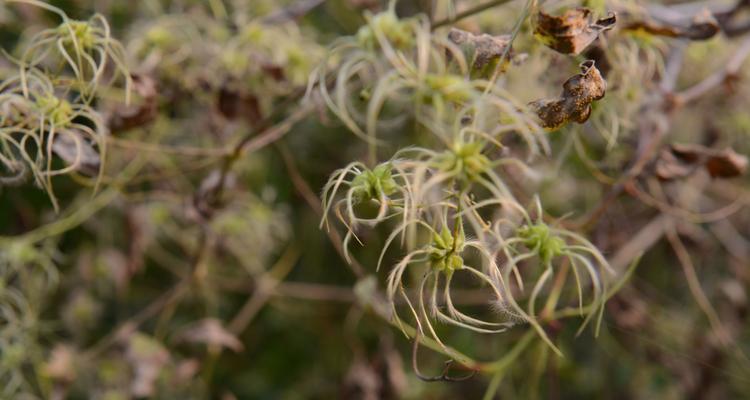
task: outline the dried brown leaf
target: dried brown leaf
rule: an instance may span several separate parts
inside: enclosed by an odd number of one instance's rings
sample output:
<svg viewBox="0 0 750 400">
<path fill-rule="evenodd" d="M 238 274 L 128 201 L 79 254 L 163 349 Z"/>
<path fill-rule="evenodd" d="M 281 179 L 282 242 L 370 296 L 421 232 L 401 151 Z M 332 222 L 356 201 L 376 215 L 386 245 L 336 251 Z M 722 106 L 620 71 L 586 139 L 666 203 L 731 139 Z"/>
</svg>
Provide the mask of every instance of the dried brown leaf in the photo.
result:
<svg viewBox="0 0 750 400">
<path fill-rule="evenodd" d="M 660 154 L 660 155 L 655 164 L 655 174 L 659 179 L 667 181 L 686 177 L 692 174 L 696 170 L 695 166 L 680 160 L 670 149 L 663 149 Z"/>
<path fill-rule="evenodd" d="M 746 9 L 750 8 L 750 0 L 738 0 L 733 8 L 723 11 L 714 13 L 714 16 L 717 20 L 724 34 L 728 37 L 736 37 L 744 34 L 750 31 L 750 21 L 748 18 L 747 12 L 742 12 Z"/>
<path fill-rule="evenodd" d="M 75 362 L 75 358 L 76 356 L 73 348 L 68 345 L 60 344 L 56 344 L 50 355 L 50 359 L 43 365 L 43 371 L 45 375 L 55 381 L 67 383 L 74 381 L 76 377 Z"/>
<path fill-rule="evenodd" d="M 173 376 L 171 378 L 171 384 L 177 387 L 186 385 L 195 380 L 195 376 L 200 370 L 201 363 L 196 359 L 188 359 L 179 362 L 175 367 Z"/>
<path fill-rule="evenodd" d="M 243 94 L 224 86 L 219 92 L 217 99 L 217 108 L 222 116 L 230 120 L 234 120 L 241 117 L 245 119 L 251 126 L 262 119 L 261 105 L 258 97 L 250 94 Z"/>
<path fill-rule="evenodd" d="M 134 376 L 130 386 L 133 395 L 140 397 L 149 397 L 155 394 L 156 388 L 155 384 L 162 368 L 169 362 L 170 358 L 169 352 L 165 349 L 163 345 L 147 335 L 139 333 L 128 334 L 127 345 L 126 358 L 131 365 L 134 371 Z"/>
<path fill-rule="evenodd" d="M 606 89 L 606 82 L 592 60 L 588 60 L 580 64 L 581 73 L 569 78 L 563 85 L 563 91 L 559 98 L 553 99 L 545 99 L 533 101 L 529 105 L 541 120 L 541 125 L 548 129 L 556 129 L 571 121 L 583 123 L 588 119 L 591 113 L 591 103 L 604 97 Z"/>
<path fill-rule="evenodd" d="M 511 46 L 510 35 L 493 36 L 488 34 L 475 35 L 473 33 L 454 28 L 448 33 L 448 39 L 453 43 L 460 47 L 469 65 L 472 77 L 487 79 L 491 78 L 502 57 L 507 56 L 502 65 L 503 71 L 507 65 L 507 61 L 512 59 L 513 55 Z"/>
<path fill-rule="evenodd" d="M 112 132 L 124 131 L 145 125 L 153 121 L 156 117 L 158 109 L 157 98 L 157 85 L 154 79 L 146 75 L 132 75 L 133 89 L 138 96 L 137 103 L 128 105 L 122 104 L 117 105 L 108 115 L 107 124 L 109 128 Z"/>
<path fill-rule="evenodd" d="M 183 340 L 188 342 L 205 344 L 210 347 L 218 349 L 223 348 L 227 348 L 237 352 L 243 351 L 244 347 L 240 340 L 234 335 L 225 329 L 219 320 L 211 318 L 207 318 L 199 322 L 193 327 L 186 330 L 182 335 Z"/>
<path fill-rule="evenodd" d="M 14 186 L 23 184 L 29 175 L 29 168 L 22 162 L 15 160 L 6 160 L 0 159 L 0 187 L 5 186 Z"/>
<path fill-rule="evenodd" d="M 537 16 L 535 31 L 535 36 L 547 46 L 563 54 L 578 54 L 596 40 L 601 33 L 612 28 L 616 22 L 616 17 L 615 13 L 609 13 L 607 17 L 594 21 L 591 10 L 584 8 L 569 9 L 562 16 L 554 16 L 547 14 L 540 10 Z"/>
<path fill-rule="evenodd" d="M 384 385 L 380 377 L 375 369 L 367 360 L 360 356 L 355 359 L 348 371 L 344 383 L 343 392 L 347 398 L 357 398 L 365 400 L 376 400 L 381 398 L 380 393 L 381 389 Z"/>
<path fill-rule="evenodd" d="M 720 30 L 720 26 L 717 20 L 708 9 L 704 9 L 703 11 L 695 15 L 691 20 L 685 23 L 660 21 L 649 17 L 642 20 L 628 23 L 623 29 L 634 31 L 643 31 L 648 33 L 654 35 L 695 40 L 706 40 L 711 38 L 717 34 Z"/>
<path fill-rule="evenodd" d="M 747 171 L 748 160 L 746 156 L 738 154 L 732 149 L 727 148 L 717 154 L 710 156 L 706 163 L 705 167 L 712 177 L 728 178 L 742 175 Z"/>
<path fill-rule="evenodd" d="M 696 144 L 672 144 L 669 149 L 663 150 L 656 164 L 656 176 L 663 180 L 670 180 L 689 176 L 699 167 L 704 167 L 711 177 L 718 178 L 729 178 L 739 176 L 747 172 L 748 160 L 746 156 L 736 153 L 732 148 L 715 149 Z"/>
<path fill-rule="evenodd" d="M 98 153 L 90 142 L 84 138 L 83 134 L 78 130 L 68 129 L 55 134 L 52 146 L 53 152 L 69 165 L 76 166 L 77 171 L 90 175 L 94 175 L 98 172 L 100 165 L 100 157 Z"/>
</svg>

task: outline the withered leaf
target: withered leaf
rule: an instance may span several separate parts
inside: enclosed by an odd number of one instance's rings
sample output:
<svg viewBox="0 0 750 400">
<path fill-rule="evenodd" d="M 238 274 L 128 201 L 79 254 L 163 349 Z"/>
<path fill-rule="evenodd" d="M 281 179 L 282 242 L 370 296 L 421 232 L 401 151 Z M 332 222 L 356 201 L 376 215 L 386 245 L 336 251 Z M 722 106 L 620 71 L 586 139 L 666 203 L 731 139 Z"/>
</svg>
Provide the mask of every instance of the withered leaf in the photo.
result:
<svg viewBox="0 0 750 400">
<path fill-rule="evenodd" d="M 153 121 L 156 117 L 158 109 L 157 106 L 157 86 L 155 81 L 150 76 L 135 74 L 132 77 L 133 85 L 133 89 L 138 96 L 137 104 L 118 104 L 109 114 L 107 120 L 107 124 L 111 132 L 117 132 L 124 131 L 145 125 Z"/>
<path fill-rule="evenodd" d="M 669 149 L 663 149 L 660 154 L 655 165 L 655 174 L 659 179 L 667 181 L 686 177 L 692 174 L 696 168 L 695 166 L 683 161 L 676 157 L 674 153 Z"/>
<path fill-rule="evenodd" d="M 685 23 L 661 21 L 648 17 L 640 21 L 629 22 L 623 29 L 634 31 L 643 31 L 653 35 L 663 36 L 677 38 L 683 38 L 693 40 L 706 40 L 711 38 L 717 34 L 720 30 L 719 23 L 713 15 L 708 9 L 704 9 L 703 11 L 697 14 L 689 21 Z"/>
<path fill-rule="evenodd" d="M 12 160 L 0 160 L 0 187 L 5 186 L 15 186 L 24 183 L 29 174 L 29 168 L 22 162 L 10 159 Z"/>
<path fill-rule="evenodd" d="M 747 8 L 750 8 L 750 0 L 738 0 L 733 7 L 727 10 L 716 12 L 713 14 L 721 27 L 721 29 L 726 36 L 731 38 L 742 35 L 750 31 L 750 22 L 747 17 L 747 13 L 742 11 Z"/>
<path fill-rule="evenodd" d="M 258 97 L 251 94 L 244 94 L 224 86 L 219 92 L 217 100 L 217 108 L 221 115 L 230 120 L 234 120 L 241 117 L 245 118 L 249 124 L 253 125 L 262 119 L 261 105 Z"/>
<path fill-rule="evenodd" d="M 74 350 L 71 346 L 63 344 L 57 344 L 53 349 L 48 360 L 44 363 L 43 368 L 45 375 L 55 381 L 64 382 L 71 382 L 75 380 L 76 376 L 75 363 L 76 355 Z"/>
<path fill-rule="evenodd" d="M 149 397 L 153 395 L 156 390 L 156 381 L 162 369 L 170 360 L 170 354 L 163 345 L 147 335 L 139 333 L 132 333 L 127 340 L 126 358 L 133 368 L 134 372 L 130 387 L 133 395 L 140 397 Z"/>
<path fill-rule="evenodd" d="M 206 344 L 207 346 L 217 348 L 227 348 L 237 352 L 242 351 L 244 347 L 240 340 L 234 335 L 225 329 L 219 320 L 211 318 L 207 318 L 197 323 L 194 327 L 190 328 L 183 333 L 182 337 L 185 341 L 189 342 Z"/>
<path fill-rule="evenodd" d="M 601 33 L 612 28 L 616 22 L 616 17 L 615 13 L 609 13 L 607 17 L 594 21 L 591 10 L 584 8 L 568 9 L 562 16 L 554 16 L 547 14 L 540 10 L 537 16 L 534 34 L 545 45 L 563 54 L 578 54 L 598 38 Z"/>
<path fill-rule="evenodd" d="M 69 165 L 75 165 L 77 171 L 90 175 L 95 175 L 99 169 L 100 165 L 100 156 L 89 141 L 85 139 L 79 131 L 69 129 L 60 132 L 55 135 L 52 147 L 53 152 Z"/>
<path fill-rule="evenodd" d="M 716 149 L 696 144 L 672 144 L 669 149 L 664 149 L 656 163 L 655 173 L 659 179 L 666 180 L 671 180 L 688 176 L 700 167 L 704 167 L 711 177 L 718 178 L 729 178 L 739 176 L 747 172 L 748 160 L 746 156 L 738 154 L 732 148 Z"/>
<path fill-rule="evenodd" d="M 716 177 L 725 178 L 738 176 L 744 174 L 747 169 L 748 161 L 747 157 L 736 153 L 731 149 L 725 149 L 717 154 L 710 157 L 704 166 L 712 177 Z"/>
<path fill-rule="evenodd" d="M 472 78 L 480 78 L 487 79 L 491 78 L 502 57 L 507 56 L 502 65 L 503 71 L 507 65 L 507 62 L 512 59 L 513 55 L 510 45 L 510 35 L 493 36 L 488 34 L 476 35 L 472 33 L 454 28 L 448 33 L 448 39 L 453 43 L 460 47 L 469 66 Z"/>
<path fill-rule="evenodd" d="M 195 375 L 200 371 L 201 363 L 196 359 L 181 360 L 175 367 L 174 373 L 170 380 L 170 384 L 176 387 L 183 386 L 195 380 Z"/>
<path fill-rule="evenodd" d="M 551 130 L 556 129 L 571 121 L 582 123 L 588 120 L 591 113 L 591 103 L 604 97 L 606 89 L 606 82 L 592 60 L 588 60 L 580 64 L 581 73 L 569 78 L 563 85 L 563 91 L 559 98 L 537 100 L 529 103 L 530 108 L 537 114 L 543 127 Z"/>
</svg>

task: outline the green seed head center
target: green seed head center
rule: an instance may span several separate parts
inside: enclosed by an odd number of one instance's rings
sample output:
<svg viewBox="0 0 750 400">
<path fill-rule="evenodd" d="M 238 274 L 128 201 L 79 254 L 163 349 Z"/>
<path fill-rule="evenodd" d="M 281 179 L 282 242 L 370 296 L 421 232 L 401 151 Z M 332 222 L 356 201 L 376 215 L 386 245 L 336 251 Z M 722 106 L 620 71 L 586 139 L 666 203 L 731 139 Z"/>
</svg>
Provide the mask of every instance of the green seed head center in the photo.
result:
<svg viewBox="0 0 750 400">
<path fill-rule="evenodd" d="M 465 246 L 465 236 L 462 226 L 459 230 L 456 235 L 452 234 L 448 228 L 444 227 L 440 233 L 434 232 L 432 240 L 429 249 L 429 257 L 431 266 L 434 270 L 451 273 L 464 267 L 464 261 L 460 254 L 462 253 Z"/>
<path fill-rule="evenodd" d="M 41 113 L 46 116 L 46 117 L 51 124 L 58 126 L 63 126 L 67 124 L 72 120 L 74 111 L 72 105 L 67 100 L 61 99 L 53 95 L 49 95 L 38 98 L 36 101 L 37 106 Z"/>
<path fill-rule="evenodd" d="M 397 184 L 393 177 L 390 165 L 386 164 L 381 164 L 371 170 L 365 170 L 354 178 L 351 185 L 354 189 L 354 196 L 356 201 L 361 202 L 379 198 L 391 195 L 397 191 Z"/>
<path fill-rule="evenodd" d="M 91 49 L 95 43 L 95 39 L 94 32 L 90 24 L 84 21 L 77 21 L 73 20 L 58 26 L 59 34 L 64 38 L 63 41 L 67 44 L 73 45 L 73 37 L 82 49 Z"/>
<path fill-rule="evenodd" d="M 553 233 L 547 225 L 538 222 L 538 224 L 526 226 L 519 229 L 518 233 L 520 238 L 524 240 L 524 245 L 530 249 L 536 251 L 541 259 L 545 264 L 549 263 L 552 259 L 562 254 L 566 242 L 561 238 Z"/>
</svg>

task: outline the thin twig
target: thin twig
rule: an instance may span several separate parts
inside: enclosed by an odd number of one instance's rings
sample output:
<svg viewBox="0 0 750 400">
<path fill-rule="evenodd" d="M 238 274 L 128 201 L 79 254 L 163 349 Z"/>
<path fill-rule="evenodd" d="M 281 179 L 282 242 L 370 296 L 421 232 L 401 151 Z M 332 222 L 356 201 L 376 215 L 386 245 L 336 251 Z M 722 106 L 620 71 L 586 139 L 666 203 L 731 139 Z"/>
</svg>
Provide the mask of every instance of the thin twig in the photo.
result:
<svg viewBox="0 0 750 400">
<path fill-rule="evenodd" d="M 299 259 L 300 252 L 298 246 L 290 245 L 275 265 L 270 268 L 268 272 L 264 274 L 257 280 L 257 284 L 254 292 L 227 326 L 227 329 L 234 334 L 237 335 L 244 331 L 273 293 L 276 287 L 291 271 L 293 267 Z"/>
<path fill-rule="evenodd" d="M 666 232 L 666 236 L 676 254 L 682 268 L 690 290 L 696 302 L 708 319 L 717 336 L 725 346 L 729 344 L 729 339 L 726 331 L 716 311 L 700 285 L 700 279 L 697 274 L 690 255 L 687 249 L 679 237 L 673 223 L 670 223 Z"/>
<path fill-rule="evenodd" d="M 464 19 L 475 15 L 497 6 L 498 6 L 509 2 L 513 0 L 492 0 L 461 12 L 452 17 L 437 21 L 432 24 L 432 30 L 443 26 L 449 25 Z"/>
<path fill-rule="evenodd" d="M 697 84 L 685 90 L 675 94 L 675 98 L 680 104 L 684 104 L 692 102 L 698 99 L 708 92 L 732 79 L 736 77 L 747 57 L 750 56 L 750 38 L 746 38 L 742 43 L 729 60 L 725 63 L 725 67 L 721 70 L 713 74 Z"/>
<path fill-rule="evenodd" d="M 277 124 L 264 129 L 264 130 L 256 136 L 254 131 L 247 134 L 240 140 L 226 156 L 222 164 L 217 185 L 208 196 L 209 204 L 215 206 L 221 204 L 222 197 L 228 176 L 235 163 L 246 153 L 256 151 L 280 139 L 284 136 L 299 122 L 306 117 L 310 115 L 315 108 L 312 103 L 305 103 L 283 121 Z M 258 124 L 262 127 L 266 127 L 270 125 L 272 117 L 270 117 Z"/>
<path fill-rule="evenodd" d="M 287 22 L 294 19 L 300 18 L 325 2 L 325 0 L 301 0 L 286 8 L 269 15 L 263 18 L 262 21 L 265 24 L 277 24 Z"/>
<path fill-rule="evenodd" d="M 608 260 L 613 269 L 619 273 L 623 271 L 631 262 L 654 246 L 665 234 L 671 217 L 665 214 L 660 214 L 639 230 L 636 234 L 632 235 L 630 240 L 620 247 L 613 257 Z"/>
<path fill-rule="evenodd" d="M 277 143 L 276 147 L 282 156 L 284 162 L 293 184 L 299 193 L 313 210 L 321 217 L 323 211 L 321 201 L 305 180 L 301 175 L 294 159 L 287 147 L 282 143 Z M 343 246 L 343 241 L 340 235 L 336 229 L 328 229 L 327 232 L 330 240 L 339 255 L 350 268 L 357 278 L 361 278 L 365 276 L 364 267 L 356 260 L 352 258 L 351 263 L 346 261 L 347 259 Z"/>
</svg>

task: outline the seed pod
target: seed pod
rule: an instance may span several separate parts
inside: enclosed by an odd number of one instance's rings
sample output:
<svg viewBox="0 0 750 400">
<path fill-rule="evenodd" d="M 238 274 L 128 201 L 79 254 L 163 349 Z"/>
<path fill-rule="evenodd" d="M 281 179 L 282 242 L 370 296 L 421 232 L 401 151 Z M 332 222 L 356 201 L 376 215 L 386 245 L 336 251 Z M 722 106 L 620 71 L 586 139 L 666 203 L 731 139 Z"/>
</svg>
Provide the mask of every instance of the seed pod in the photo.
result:
<svg viewBox="0 0 750 400">
<path fill-rule="evenodd" d="M 566 11 L 562 16 L 553 16 L 540 11 L 537 16 L 537 23 L 535 29 L 535 37 L 547 46 L 561 53 L 577 55 L 597 39 L 601 33 L 612 28 L 616 22 L 616 14 L 610 13 L 607 17 L 593 21 L 592 12 L 586 8 L 577 8 Z"/>
<path fill-rule="evenodd" d="M 487 34 L 475 35 L 469 32 L 453 28 L 448 35 L 449 40 L 460 47 L 466 60 L 469 64 L 471 77 L 473 78 L 490 79 L 494 73 L 500 62 L 502 57 L 505 57 L 500 68 L 505 69 L 509 61 L 513 57 L 512 48 L 510 44 L 510 35 L 492 36 Z"/>
<path fill-rule="evenodd" d="M 559 128 L 571 120 L 580 123 L 587 121 L 591 113 L 591 103 L 604 97 L 606 89 L 606 82 L 592 60 L 588 60 L 579 65 L 582 72 L 568 79 L 563 85 L 563 91 L 560 97 L 556 99 L 547 99 L 537 100 L 529 104 L 532 110 L 539 116 L 541 125 L 546 128 L 552 130 Z"/>
</svg>

